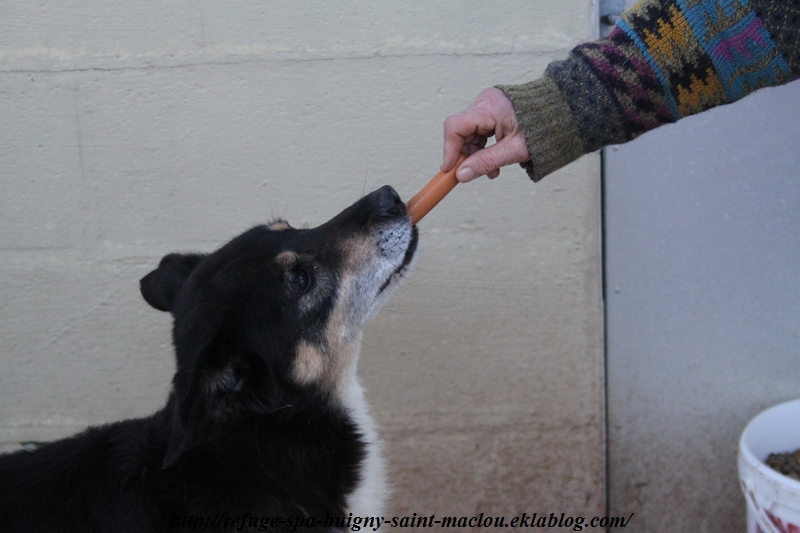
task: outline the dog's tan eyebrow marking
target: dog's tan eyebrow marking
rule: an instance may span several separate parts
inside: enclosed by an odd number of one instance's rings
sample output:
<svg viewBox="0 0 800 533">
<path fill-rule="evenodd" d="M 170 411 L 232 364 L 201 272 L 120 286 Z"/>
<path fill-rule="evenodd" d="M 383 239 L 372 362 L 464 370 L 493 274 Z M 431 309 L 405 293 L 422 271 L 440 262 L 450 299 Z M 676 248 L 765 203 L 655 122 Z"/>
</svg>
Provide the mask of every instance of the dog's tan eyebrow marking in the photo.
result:
<svg viewBox="0 0 800 533">
<path fill-rule="evenodd" d="M 275 262 L 284 268 L 288 269 L 294 266 L 298 261 L 298 256 L 294 251 L 289 250 L 279 253 L 275 258 Z"/>
<path fill-rule="evenodd" d="M 290 225 L 285 221 L 283 220 L 276 220 L 268 225 L 267 228 L 273 231 L 283 231 L 287 230 L 292 229 Z"/>
</svg>

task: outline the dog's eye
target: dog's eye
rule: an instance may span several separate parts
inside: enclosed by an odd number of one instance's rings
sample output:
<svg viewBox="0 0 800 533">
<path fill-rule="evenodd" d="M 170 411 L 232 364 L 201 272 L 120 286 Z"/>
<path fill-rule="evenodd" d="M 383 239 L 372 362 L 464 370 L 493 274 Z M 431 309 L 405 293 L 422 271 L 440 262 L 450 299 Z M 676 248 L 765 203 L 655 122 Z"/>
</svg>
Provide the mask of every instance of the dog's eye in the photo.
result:
<svg viewBox="0 0 800 533">
<path fill-rule="evenodd" d="M 303 269 L 298 271 L 295 278 L 295 282 L 297 290 L 302 294 L 303 294 L 309 291 L 313 285 L 313 275 L 311 269 Z"/>
</svg>

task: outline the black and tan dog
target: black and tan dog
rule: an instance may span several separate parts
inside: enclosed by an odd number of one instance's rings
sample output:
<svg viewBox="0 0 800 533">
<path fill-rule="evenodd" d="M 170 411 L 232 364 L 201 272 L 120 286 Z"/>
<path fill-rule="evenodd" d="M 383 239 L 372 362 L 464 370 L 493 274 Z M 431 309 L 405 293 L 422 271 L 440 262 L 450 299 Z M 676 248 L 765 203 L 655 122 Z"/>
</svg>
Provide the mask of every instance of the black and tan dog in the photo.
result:
<svg viewBox="0 0 800 533">
<path fill-rule="evenodd" d="M 386 491 L 378 438 L 356 376 L 362 327 L 377 311 L 406 272 L 417 248 L 417 234 L 396 191 L 387 186 L 362 198 L 327 223 L 314 229 L 294 229 L 282 221 L 252 228 L 210 255 L 166 255 L 157 269 L 140 280 L 144 299 L 156 309 L 172 312 L 177 368 L 167 406 L 152 416 L 94 428 L 31 452 L 22 451 L 0 457 L 0 531 L 29 532 L 135 532 L 174 531 L 182 526 L 194 531 L 232 528 L 243 530 L 291 530 L 301 523 L 305 531 L 330 530 L 333 516 L 380 516 Z"/>
</svg>

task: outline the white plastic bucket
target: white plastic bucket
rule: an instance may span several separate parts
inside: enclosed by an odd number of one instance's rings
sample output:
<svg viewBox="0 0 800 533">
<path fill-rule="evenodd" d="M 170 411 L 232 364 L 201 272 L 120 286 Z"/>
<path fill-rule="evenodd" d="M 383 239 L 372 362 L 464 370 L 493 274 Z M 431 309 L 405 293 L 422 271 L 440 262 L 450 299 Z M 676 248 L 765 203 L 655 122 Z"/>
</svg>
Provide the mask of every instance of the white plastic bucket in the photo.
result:
<svg viewBox="0 0 800 533">
<path fill-rule="evenodd" d="M 741 485 L 747 502 L 747 533 L 800 533 L 800 482 L 778 473 L 767 466 L 765 462 L 770 453 L 792 452 L 800 447 L 800 400 L 794 400 L 773 407 L 756 416 L 747 426 L 740 439 L 738 465 Z"/>
</svg>

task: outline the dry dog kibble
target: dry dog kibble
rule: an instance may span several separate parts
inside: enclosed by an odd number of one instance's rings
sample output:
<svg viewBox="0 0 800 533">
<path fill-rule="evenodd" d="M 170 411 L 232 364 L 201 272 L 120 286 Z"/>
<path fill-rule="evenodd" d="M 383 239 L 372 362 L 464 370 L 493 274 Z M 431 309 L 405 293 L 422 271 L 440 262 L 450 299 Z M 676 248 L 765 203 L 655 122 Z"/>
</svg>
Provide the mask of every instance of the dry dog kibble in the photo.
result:
<svg viewBox="0 0 800 533">
<path fill-rule="evenodd" d="M 795 480 L 800 481 L 800 449 L 793 452 L 781 453 L 773 453 L 769 455 L 766 461 L 767 466 L 780 473 Z"/>
</svg>

